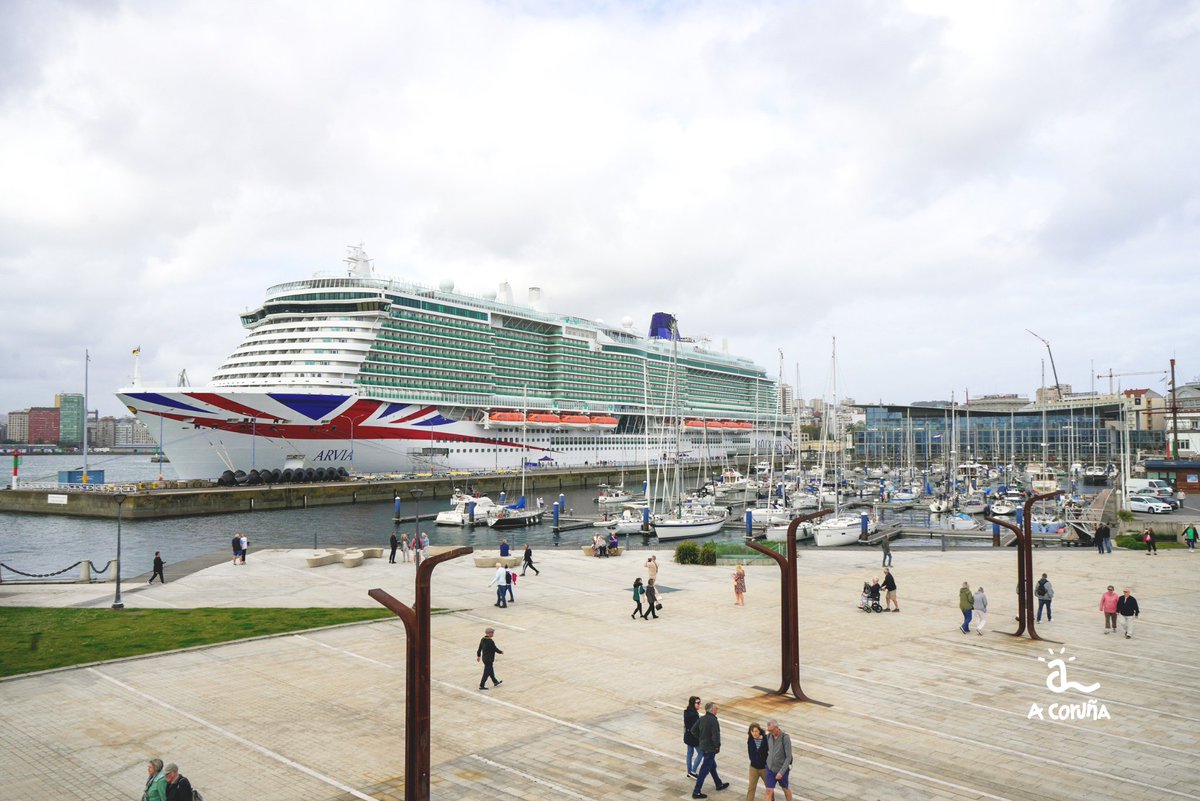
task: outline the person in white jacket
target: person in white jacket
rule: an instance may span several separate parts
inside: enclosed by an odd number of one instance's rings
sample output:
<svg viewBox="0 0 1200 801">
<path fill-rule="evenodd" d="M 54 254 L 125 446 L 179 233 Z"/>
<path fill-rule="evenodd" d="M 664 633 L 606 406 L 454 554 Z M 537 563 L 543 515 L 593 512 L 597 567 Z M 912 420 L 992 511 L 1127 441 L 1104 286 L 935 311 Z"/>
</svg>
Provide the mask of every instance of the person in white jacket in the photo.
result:
<svg viewBox="0 0 1200 801">
<path fill-rule="evenodd" d="M 981 585 L 974 594 L 973 599 L 974 608 L 973 611 L 973 618 L 976 623 L 976 633 L 982 637 L 987 621 L 987 598 Z"/>
</svg>

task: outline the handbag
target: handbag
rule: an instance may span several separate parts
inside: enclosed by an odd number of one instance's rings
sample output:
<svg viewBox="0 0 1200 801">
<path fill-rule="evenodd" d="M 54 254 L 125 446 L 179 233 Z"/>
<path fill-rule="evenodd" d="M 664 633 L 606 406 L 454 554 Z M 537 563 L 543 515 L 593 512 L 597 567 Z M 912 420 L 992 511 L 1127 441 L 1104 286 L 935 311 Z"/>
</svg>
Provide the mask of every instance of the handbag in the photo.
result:
<svg viewBox="0 0 1200 801">
<path fill-rule="evenodd" d="M 661 602 L 656 602 L 655 604 L 655 608 L 656 610 L 660 610 L 664 607 L 663 606 Z"/>
</svg>

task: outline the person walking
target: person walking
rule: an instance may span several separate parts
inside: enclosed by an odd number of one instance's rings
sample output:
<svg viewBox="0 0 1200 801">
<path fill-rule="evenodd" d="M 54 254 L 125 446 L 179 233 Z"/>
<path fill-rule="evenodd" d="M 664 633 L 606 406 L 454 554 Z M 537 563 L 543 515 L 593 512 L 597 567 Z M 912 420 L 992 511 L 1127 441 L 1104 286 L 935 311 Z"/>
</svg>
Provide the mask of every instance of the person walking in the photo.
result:
<svg viewBox="0 0 1200 801">
<path fill-rule="evenodd" d="M 1107 528 L 1105 524 L 1101 523 L 1096 529 L 1093 536 L 1094 538 L 1094 543 L 1099 555 L 1105 555 L 1104 539 L 1104 535 Z"/>
<path fill-rule="evenodd" d="M 494 629 L 488 626 L 485 630 L 485 635 L 481 640 L 477 649 L 477 663 L 482 662 L 483 666 L 483 673 L 480 680 L 479 690 L 487 690 L 486 681 L 490 677 L 495 687 L 501 684 L 502 680 L 497 679 L 494 670 L 495 655 L 504 653 L 496 645 L 493 638 L 494 634 Z"/>
<path fill-rule="evenodd" d="M 747 744 L 749 763 L 748 787 L 745 801 L 754 801 L 760 780 L 766 786 L 766 775 L 768 752 L 768 741 L 761 726 L 756 723 L 751 723 L 748 728 Z M 771 793 L 768 785 L 767 793 Z"/>
<path fill-rule="evenodd" d="M 972 612 L 973 618 L 976 623 L 976 633 L 981 636 L 987 623 L 987 599 L 983 587 L 979 586 L 973 597 L 973 608 Z"/>
<path fill-rule="evenodd" d="M 1153 554 L 1157 556 L 1157 551 L 1155 539 L 1155 533 L 1152 527 L 1148 526 L 1144 529 L 1143 536 L 1143 541 L 1146 545 L 1147 549 L 1147 555 Z"/>
<path fill-rule="evenodd" d="M 1110 585 L 1105 593 L 1101 595 L 1099 610 L 1104 614 L 1105 624 L 1104 634 L 1106 635 L 1117 630 L 1117 613 L 1118 603 L 1120 596 L 1114 591 L 1114 587 Z"/>
<path fill-rule="evenodd" d="M 700 768 L 692 794 L 693 799 L 708 798 L 701 790 L 705 780 L 710 774 L 713 778 L 715 788 L 719 791 L 726 789 L 729 785 L 720 779 L 716 762 L 716 757 L 720 750 L 720 725 L 717 717 L 718 705 L 714 702 L 707 702 L 705 706 L 705 713 L 693 726 L 692 731 L 698 739 L 699 747 L 703 754 Z"/>
<path fill-rule="evenodd" d="M 963 616 L 963 622 L 959 629 L 964 635 L 969 633 L 970 622 L 972 618 L 973 602 L 973 595 L 970 590 L 968 582 L 963 582 L 959 592 L 959 606 Z"/>
<path fill-rule="evenodd" d="M 170 763 L 164 767 L 164 773 L 168 783 L 166 793 L 166 801 L 193 801 L 193 789 L 188 779 L 179 773 L 177 765 Z"/>
<path fill-rule="evenodd" d="M 156 575 L 160 580 L 160 584 L 165 584 L 165 577 L 163 573 L 164 564 L 159 551 L 156 551 L 153 562 L 153 572 L 148 584 L 152 584 Z"/>
<path fill-rule="evenodd" d="M 696 734 L 692 733 L 692 728 L 700 718 L 699 707 L 701 703 L 700 696 L 689 696 L 687 705 L 683 711 L 683 741 L 687 747 L 685 760 L 687 777 L 696 780 L 703 754 L 698 749 L 699 740 Z"/>
<path fill-rule="evenodd" d="M 509 602 L 515 603 L 514 590 L 517 578 L 516 571 L 509 567 L 506 567 L 508 581 L 507 592 L 507 598 Z"/>
<path fill-rule="evenodd" d="M 658 564 L 655 555 L 650 555 L 646 560 L 645 565 L 648 575 L 648 579 L 652 580 L 657 578 L 658 568 Z"/>
<path fill-rule="evenodd" d="M 232 563 L 236 566 L 239 562 L 239 559 L 241 547 L 241 537 L 235 533 L 232 538 L 231 542 L 233 555 L 233 559 Z"/>
<path fill-rule="evenodd" d="M 647 620 L 650 615 L 656 619 L 658 618 L 656 610 L 661 607 L 658 590 L 655 584 L 655 578 L 649 578 L 645 590 L 647 605 L 646 611 L 643 613 L 642 618 Z"/>
<path fill-rule="evenodd" d="M 1126 639 L 1131 638 L 1134 624 L 1134 619 L 1140 615 L 1140 610 L 1136 598 L 1132 596 L 1130 588 L 1126 587 L 1117 602 L 1117 611 L 1124 635 Z"/>
<path fill-rule="evenodd" d="M 527 569 L 533 569 L 536 575 L 540 576 L 540 572 L 533 563 L 532 552 L 530 544 L 526 543 L 524 546 L 521 575 L 524 576 Z"/>
<path fill-rule="evenodd" d="M 744 598 L 746 590 L 745 581 L 745 574 L 743 566 L 738 563 L 733 574 L 732 573 L 735 597 L 735 605 L 744 606 Z"/>
<path fill-rule="evenodd" d="M 1043 573 L 1035 587 L 1035 597 L 1038 601 L 1038 605 L 1036 618 L 1036 622 L 1041 622 L 1043 610 L 1044 608 L 1048 622 L 1052 622 L 1052 600 L 1054 595 L 1054 591 L 1046 573 Z"/>
<path fill-rule="evenodd" d="M 396 556 L 399 545 L 399 540 L 394 529 L 389 538 L 390 551 L 389 564 L 396 564 Z"/>
<path fill-rule="evenodd" d="M 1185 541 L 1189 550 L 1190 551 L 1194 552 L 1198 536 L 1196 526 L 1193 524 L 1189 524 L 1185 529 L 1183 533 Z"/>
<path fill-rule="evenodd" d="M 163 769 L 164 765 L 161 759 L 155 758 L 148 761 L 147 769 L 148 777 L 141 801 L 166 801 L 166 794 L 167 780 Z"/>
<path fill-rule="evenodd" d="M 781 730 L 776 720 L 772 720 L 767 723 L 768 741 L 768 755 L 765 781 L 767 789 L 766 796 L 766 801 L 774 801 L 774 788 L 778 785 L 783 791 L 786 800 L 791 801 L 792 795 L 789 784 L 789 776 L 793 758 L 792 747 L 790 736 Z"/>
<path fill-rule="evenodd" d="M 885 599 L 886 603 L 885 611 L 900 612 L 896 593 L 897 589 L 897 585 L 893 575 L 891 574 L 890 568 L 883 568 L 884 576 L 882 585 L 886 595 Z M 895 604 L 895 608 L 891 609 L 893 604 Z"/>
<path fill-rule="evenodd" d="M 240 564 L 245 565 L 248 552 L 248 537 L 242 532 L 240 538 Z"/>
<path fill-rule="evenodd" d="M 644 612 L 642 603 L 642 599 L 645 593 L 645 589 L 643 585 L 642 579 L 639 575 L 634 581 L 632 589 L 633 595 L 636 605 L 635 609 L 631 615 L 631 619 L 640 616 L 644 616 Z"/>
<path fill-rule="evenodd" d="M 890 567 L 892 563 L 892 554 L 888 537 L 885 535 L 881 542 L 882 554 L 882 567 Z"/>
<path fill-rule="evenodd" d="M 421 558 L 424 560 L 429 558 L 429 550 L 430 544 L 427 532 L 422 531 L 420 537 Z"/>
<path fill-rule="evenodd" d="M 493 605 L 502 608 L 507 608 L 507 602 L 506 598 L 508 587 L 508 569 L 504 566 L 502 562 L 497 562 L 495 575 L 488 586 L 496 586 L 497 590 L 497 602 Z"/>
</svg>

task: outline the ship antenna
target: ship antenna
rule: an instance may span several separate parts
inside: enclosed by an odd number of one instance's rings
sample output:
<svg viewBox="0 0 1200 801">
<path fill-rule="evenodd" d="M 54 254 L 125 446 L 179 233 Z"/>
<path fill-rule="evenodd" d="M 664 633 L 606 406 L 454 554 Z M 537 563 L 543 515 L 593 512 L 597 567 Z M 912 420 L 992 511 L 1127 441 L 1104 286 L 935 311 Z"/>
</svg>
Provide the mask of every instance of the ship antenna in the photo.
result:
<svg viewBox="0 0 1200 801">
<path fill-rule="evenodd" d="M 347 246 L 348 250 L 348 254 L 344 261 L 349 267 L 348 274 L 353 277 L 368 278 L 372 276 L 373 270 L 373 261 L 368 257 L 363 248 L 363 242 L 356 245 Z"/>
</svg>

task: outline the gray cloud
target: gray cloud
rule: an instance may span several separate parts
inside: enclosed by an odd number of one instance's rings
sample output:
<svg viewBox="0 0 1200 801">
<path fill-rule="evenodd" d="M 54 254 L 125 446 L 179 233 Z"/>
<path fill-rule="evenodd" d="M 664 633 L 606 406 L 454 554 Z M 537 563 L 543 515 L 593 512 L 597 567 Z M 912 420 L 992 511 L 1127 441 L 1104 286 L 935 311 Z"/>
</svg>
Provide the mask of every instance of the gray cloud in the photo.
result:
<svg viewBox="0 0 1200 801">
<path fill-rule="evenodd" d="M 204 381 L 242 337 L 236 316 L 271 284 L 339 268 L 343 245 L 364 241 L 381 272 L 434 284 L 451 277 L 460 288 L 542 285 L 550 309 L 616 321 L 629 314 L 641 329 L 654 309 L 675 311 L 686 334 L 710 336 L 776 372 L 781 348 L 790 382 L 799 363 L 803 395 L 820 394 L 827 382 L 830 337 L 839 336 L 841 394 L 890 401 L 1036 389 L 1044 349 L 1024 328 L 1051 339 L 1062 380 L 1087 387 L 1091 369 L 1149 370 L 1195 353 L 1182 322 L 1200 300 L 1192 262 L 1197 249 L 1197 3 L 1024 6 L 917 3 L 613 5 L 361 4 L 334 11 L 324 4 L 14 4 L 0 38 L 0 282 L 2 297 L 0 411 L 50 402 L 53 392 L 81 389 L 83 348 L 93 351 L 91 396 L 104 412 L 119 411 L 110 391 L 129 381 L 132 347 L 142 345 L 144 380 L 172 383 L 181 368 Z"/>
</svg>

